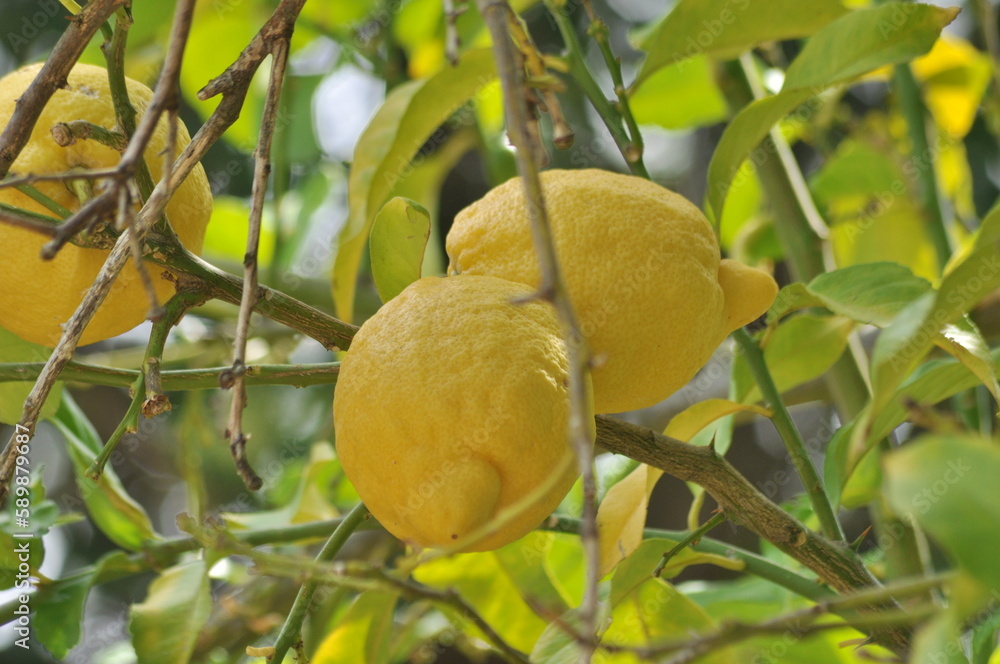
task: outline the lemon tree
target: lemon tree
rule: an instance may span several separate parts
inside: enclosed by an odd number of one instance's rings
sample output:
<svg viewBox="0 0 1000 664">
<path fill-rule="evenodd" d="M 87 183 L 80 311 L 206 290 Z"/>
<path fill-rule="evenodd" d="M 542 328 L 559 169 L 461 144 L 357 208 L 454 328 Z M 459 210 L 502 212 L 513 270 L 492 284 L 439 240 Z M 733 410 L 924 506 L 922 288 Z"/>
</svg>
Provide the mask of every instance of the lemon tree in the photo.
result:
<svg viewBox="0 0 1000 664">
<path fill-rule="evenodd" d="M 996 3 L 792 1 L 679 0 L 657 10 L 632 3 L 240 0 L 0 1 L 0 575 L 0 661 L 166 664 L 500 661 L 522 664 L 677 662 L 988 664 L 1000 657 L 996 416 L 1000 289 Z M 87 223 L 50 261 L 38 256 L 55 225 L 74 213 Z M 133 262 L 141 253 L 163 314 L 138 334 L 151 302 Z M 78 348 L 60 330 L 82 301 L 91 320 Z M 154 188 L 119 158 L 123 145 L 146 158 Z M 162 112 L 150 141 L 127 119 L 126 96 L 143 120 Z M 125 193 L 132 202 L 99 217 L 88 204 Z M 102 307 L 92 297 L 113 282 L 94 278 L 121 268 Z M 139 222 L 144 241 L 129 248 L 125 228 Z M 164 176 L 186 173 L 178 189 Z"/>
</svg>

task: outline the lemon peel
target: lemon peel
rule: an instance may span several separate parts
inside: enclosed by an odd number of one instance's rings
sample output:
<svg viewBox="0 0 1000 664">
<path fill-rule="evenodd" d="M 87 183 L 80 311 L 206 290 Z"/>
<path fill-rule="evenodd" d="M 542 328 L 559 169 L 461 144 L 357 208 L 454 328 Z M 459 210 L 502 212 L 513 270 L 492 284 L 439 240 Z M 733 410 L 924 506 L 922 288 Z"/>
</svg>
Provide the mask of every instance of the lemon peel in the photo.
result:
<svg viewBox="0 0 1000 664">
<path fill-rule="evenodd" d="M 698 208 L 680 195 L 644 179 L 596 169 L 544 171 L 540 176 L 558 261 L 582 331 L 594 355 L 602 361 L 592 370 L 596 413 L 628 411 L 656 404 L 689 382 L 731 331 L 762 315 L 777 294 L 777 285 L 769 274 L 729 260 L 722 260 L 713 228 Z M 495 188 L 458 214 L 445 242 L 450 260 L 449 274 L 494 276 L 537 287 L 539 276 L 521 178 L 515 178 Z"/>
<path fill-rule="evenodd" d="M 531 288 L 489 276 L 448 277 L 427 277 L 414 282 L 361 326 L 344 358 L 337 383 L 334 406 L 337 451 L 345 473 L 374 517 L 397 538 L 422 547 L 446 548 L 487 527 L 464 551 L 494 550 L 529 533 L 555 509 L 579 474 L 566 435 L 569 415 L 568 360 L 553 307 L 543 302 L 512 303 L 531 293 Z M 587 416 L 594 436 L 592 411 Z M 550 476 L 562 467 L 556 482 Z"/>
<path fill-rule="evenodd" d="M 72 316 L 106 260 L 107 250 L 66 245 L 53 260 L 42 260 L 38 254 L 48 239 L 40 234 L 0 223 L 0 246 L 4 246 L 4 260 L 0 262 L 0 325 L 28 341 L 50 347 L 59 342 L 62 324 Z M 120 153 L 93 140 L 79 140 L 67 147 L 60 147 L 49 133 L 53 125 L 82 119 L 110 130 L 117 126 L 106 69 L 78 63 L 67 77 L 67 86 L 56 91 L 42 112 L 25 147 L 11 167 L 11 174 L 56 174 L 78 169 L 114 168 L 120 160 Z M 145 320 L 150 304 L 136 267 L 130 260 L 82 335 L 80 345 L 107 339 L 127 331 Z M 181 242 L 191 251 L 199 254 L 212 207 L 212 195 L 203 166 L 196 165 L 164 210 Z M 0 78 L 0 127 L 6 127 L 13 114 L 16 101 L 34 80 L 43 65 L 34 63 Z M 169 130 L 165 117 L 158 124 L 144 154 L 154 181 L 161 177 Z M 80 208 L 80 200 L 64 182 L 38 182 L 33 185 L 52 200 L 73 212 Z M 0 189 L 0 203 L 51 216 L 51 212 L 14 188 Z M 141 119 L 152 99 L 152 91 L 141 83 L 126 78 L 129 96 Z M 150 265 L 149 272 L 161 303 L 174 293 L 173 285 L 162 276 L 163 270 Z M 190 141 L 189 132 L 178 123 L 176 150 L 182 150 Z"/>
</svg>

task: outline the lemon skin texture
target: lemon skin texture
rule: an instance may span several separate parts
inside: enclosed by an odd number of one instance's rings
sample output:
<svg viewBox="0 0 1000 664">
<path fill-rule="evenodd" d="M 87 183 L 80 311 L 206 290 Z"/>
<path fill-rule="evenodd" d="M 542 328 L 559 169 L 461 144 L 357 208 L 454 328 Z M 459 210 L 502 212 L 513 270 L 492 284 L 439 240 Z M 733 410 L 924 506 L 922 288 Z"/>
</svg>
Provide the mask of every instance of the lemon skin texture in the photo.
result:
<svg viewBox="0 0 1000 664">
<path fill-rule="evenodd" d="M 427 277 L 414 282 L 361 326 L 342 362 L 334 400 L 336 447 L 345 473 L 370 511 L 389 532 L 405 542 L 422 547 L 447 548 L 491 521 L 499 512 L 521 501 L 516 518 L 504 521 L 463 549 L 469 551 L 494 550 L 522 537 L 539 525 L 558 505 L 579 475 L 568 440 L 568 360 L 552 306 L 538 301 L 515 305 L 510 301 L 532 293 L 528 287 L 492 277 L 464 276 L 447 278 Z M 592 411 L 585 415 L 594 436 Z"/>
<path fill-rule="evenodd" d="M 47 238 L 27 230 L 0 223 L 0 242 L 5 254 L 0 266 L 0 325 L 28 341 L 54 347 L 61 335 L 61 327 L 74 313 L 106 259 L 109 251 L 66 245 L 53 260 L 43 261 L 38 255 Z M 69 74 L 67 87 L 56 91 L 42 112 L 25 147 L 11 168 L 11 175 L 64 173 L 72 169 L 95 169 L 115 167 L 121 159 L 119 153 L 93 140 L 80 140 L 65 149 L 57 145 L 49 132 L 56 123 L 85 120 L 112 130 L 117 126 L 106 69 L 78 63 Z M 151 305 L 131 259 L 82 335 L 80 345 L 113 337 L 134 327 L 145 319 Z M 165 212 L 181 242 L 193 253 L 199 253 L 212 208 L 212 194 L 202 165 L 196 165 L 167 206 Z M 0 127 L 7 126 L 14 111 L 15 102 L 38 75 L 40 63 L 19 69 L 0 79 Z M 161 177 L 168 139 L 168 124 L 165 118 L 159 122 L 144 155 L 154 181 Z M 72 212 L 80 208 L 80 200 L 61 182 L 35 182 L 34 187 Z M 56 215 L 13 188 L 0 189 L 0 202 L 50 216 Z M 141 117 L 151 103 L 152 91 L 143 84 L 127 78 L 127 87 L 131 101 Z M 150 264 L 148 269 L 161 304 L 174 293 L 173 285 L 162 277 L 163 269 Z M 178 125 L 176 150 L 180 152 L 191 140 L 183 124 Z"/>
<path fill-rule="evenodd" d="M 629 411 L 659 403 L 689 381 L 731 331 L 761 315 L 773 300 L 778 288 L 769 274 L 723 259 L 712 227 L 698 208 L 681 196 L 646 179 L 594 169 L 545 171 L 540 176 L 557 256 L 581 329 L 598 363 L 592 372 L 596 413 Z M 459 212 L 446 239 L 450 274 L 494 276 L 535 286 L 539 284 L 539 272 L 521 178 L 515 178 L 491 190 L 485 197 Z"/>
</svg>

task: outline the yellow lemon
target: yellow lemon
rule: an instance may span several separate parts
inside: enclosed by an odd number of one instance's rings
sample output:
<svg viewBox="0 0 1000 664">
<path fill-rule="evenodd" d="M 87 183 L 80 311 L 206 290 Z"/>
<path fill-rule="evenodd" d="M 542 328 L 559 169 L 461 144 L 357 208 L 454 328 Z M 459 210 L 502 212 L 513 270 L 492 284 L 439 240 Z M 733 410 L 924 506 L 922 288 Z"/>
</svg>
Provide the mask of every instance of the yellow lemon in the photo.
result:
<svg viewBox="0 0 1000 664">
<path fill-rule="evenodd" d="M 465 549 L 476 551 L 496 549 L 521 537 L 539 525 L 561 501 L 579 474 L 568 440 L 568 360 L 552 306 L 541 302 L 511 303 L 532 291 L 526 286 L 491 277 L 421 278 L 384 306 L 360 328 L 344 358 L 336 388 L 334 407 L 337 452 L 346 474 L 373 515 L 392 535 L 418 546 L 444 548 L 473 533 L 488 532 Z"/>
<path fill-rule="evenodd" d="M 61 336 L 61 325 L 71 317 L 105 261 L 108 251 L 66 245 L 52 261 L 43 261 L 38 255 L 47 238 L 32 232 L 0 223 L 0 243 L 5 253 L 0 265 L 0 325 L 30 342 L 53 347 Z M 11 168 L 11 175 L 64 173 L 73 169 L 113 168 L 120 160 L 120 153 L 93 140 L 80 140 L 64 149 L 57 144 L 49 132 L 55 124 L 81 120 L 110 129 L 117 127 L 106 69 L 77 63 L 68 77 L 67 87 L 56 91 L 42 112 L 29 141 Z M 130 261 L 82 335 L 81 345 L 113 337 L 143 322 L 149 310 L 149 301 L 135 266 Z M 182 243 L 191 251 L 199 254 L 212 207 L 212 195 L 204 169 L 198 164 L 166 207 L 166 214 Z M 40 63 L 19 69 L 0 79 L 0 127 L 6 127 L 13 115 L 15 103 L 40 72 Z M 162 118 L 144 154 L 154 181 L 161 177 L 168 137 L 168 122 Z M 63 182 L 37 182 L 34 186 L 44 194 L 72 212 L 80 208 L 80 200 Z M 49 210 L 13 188 L 0 189 L 0 203 L 52 216 Z M 153 92 L 141 83 L 127 79 L 129 97 L 141 117 L 151 102 Z M 150 264 L 149 271 L 161 303 L 174 293 L 172 284 L 162 277 L 163 269 Z M 183 124 L 178 125 L 176 150 L 182 150 L 191 140 Z"/>
<path fill-rule="evenodd" d="M 551 170 L 540 174 L 557 255 L 580 325 L 593 353 L 602 361 L 593 371 L 595 410 L 599 413 L 626 411 L 653 405 L 676 391 L 693 377 L 729 333 L 759 316 L 769 307 L 777 293 L 777 285 L 768 273 L 722 259 L 713 228 L 698 208 L 681 196 L 647 180 L 600 170 Z M 520 177 L 500 185 L 458 214 L 447 238 L 450 274 L 495 276 L 537 287 L 540 276 Z"/>
</svg>

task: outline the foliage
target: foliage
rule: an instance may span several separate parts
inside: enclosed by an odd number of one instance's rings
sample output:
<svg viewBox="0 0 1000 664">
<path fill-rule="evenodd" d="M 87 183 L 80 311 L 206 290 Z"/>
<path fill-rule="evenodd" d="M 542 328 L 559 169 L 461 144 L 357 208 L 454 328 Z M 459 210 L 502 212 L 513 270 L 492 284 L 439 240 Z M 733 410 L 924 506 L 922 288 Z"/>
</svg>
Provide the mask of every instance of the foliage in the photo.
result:
<svg viewBox="0 0 1000 664">
<path fill-rule="evenodd" d="M 502 106 L 513 90 L 476 3 L 432 0 L 197 0 L 179 73 L 180 117 L 194 135 L 222 117 L 232 124 L 206 142 L 203 162 L 216 198 L 203 263 L 178 253 L 152 221 L 146 258 L 192 280 L 194 293 L 170 301 L 166 320 L 67 354 L 32 417 L 29 391 L 51 353 L 0 329 L 0 415 L 5 435 L 28 450 L 16 460 L 0 522 L 0 617 L 14 629 L 0 645 L 4 662 L 139 662 L 432 662 L 445 657 L 523 662 L 854 662 L 895 655 L 908 662 L 1000 662 L 1000 454 L 994 432 L 998 399 L 1000 248 L 1000 45 L 996 4 L 973 0 L 960 9 L 908 2 L 680 0 L 656 17 L 624 2 L 510 1 L 521 20 L 507 22 L 528 85 L 513 92 L 529 98 L 548 163 L 561 168 L 602 168 L 650 176 L 693 199 L 714 220 L 725 255 L 774 272 L 783 287 L 765 319 L 734 334 L 696 378 L 670 401 L 629 417 L 688 445 L 718 473 L 709 480 L 675 460 L 655 466 L 605 451 L 596 458 L 600 580 L 588 582 L 586 493 L 579 483 L 541 528 L 496 551 L 456 555 L 408 549 L 367 517 L 336 456 L 331 409 L 339 358 L 355 327 L 421 275 L 444 274 L 443 237 L 456 210 L 516 174 Z M 82 11 L 110 10 L 79 57 L 154 86 L 167 64 L 186 1 L 93 1 Z M 78 27 L 72 0 L 18 0 L 0 5 L 0 73 L 29 62 L 65 58 L 55 42 Z M 215 76 L 255 55 L 244 47 L 260 33 L 271 57 L 217 95 L 200 94 Z M 759 480 L 746 505 L 732 506 L 719 486 L 754 487 L 720 455 Z M 240 276 L 250 226 L 261 238 L 251 267 Z M 263 284 L 260 300 L 240 307 L 241 280 Z M 294 24 L 284 71 L 282 30 L 268 31 L 284 15 Z M 782 452 L 780 468 L 756 444 L 754 430 Z M 799 551 L 814 546 L 832 555 L 825 566 Z M 686 478 L 687 493 L 660 480 L 663 474 Z M 106 47 L 127 35 L 124 58 Z M 222 441 L 234 438 L 239 474 Z M 270 169 L 255 169 L 255 158 L 269 155 Z M 753 518 L 732 523 L 737 506 Z"/>
</svg>

